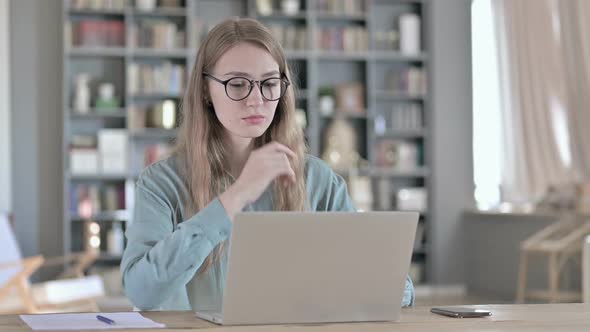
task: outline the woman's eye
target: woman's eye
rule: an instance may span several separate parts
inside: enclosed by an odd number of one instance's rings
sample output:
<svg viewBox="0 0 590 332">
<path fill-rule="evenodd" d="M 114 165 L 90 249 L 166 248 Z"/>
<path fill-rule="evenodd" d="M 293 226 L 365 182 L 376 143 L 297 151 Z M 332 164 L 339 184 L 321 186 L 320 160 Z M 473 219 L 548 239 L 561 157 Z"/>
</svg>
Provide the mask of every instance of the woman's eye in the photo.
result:
<svg viewBox="0 0 590 332">
<path fill-rule="evenodd" d="M 241 80 L 242 79 L 238 80 L 234 80 L 230 81 L 228 85 L 233 88 L 242 88 L 247 87 L 249 83 L 245 80 Z"/>
</svg>

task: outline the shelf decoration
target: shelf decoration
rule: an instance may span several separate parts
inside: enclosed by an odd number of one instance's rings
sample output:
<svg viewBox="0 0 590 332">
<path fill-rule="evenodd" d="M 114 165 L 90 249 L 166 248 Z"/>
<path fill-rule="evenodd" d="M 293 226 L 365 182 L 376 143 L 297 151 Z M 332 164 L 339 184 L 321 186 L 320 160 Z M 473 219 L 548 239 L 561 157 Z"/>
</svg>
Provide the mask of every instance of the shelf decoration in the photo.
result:
<svg viewBox="0 0 590 332">
<path fill-rule="evenodd" d="M 322 157 L 332 168 L 341 170 L 355 168 L 357 167 L 360 159 L 356 142 L 358 136 L 353 127 L 345 119 L 340 116 L 336 116 L 332 121 L 326 130 L 324 139 L 326 143 L 326 147 L 323 152 Z"/>
<path fill-rule="evenodd" d="M 351 82 L 347 83 L 341 84 L 336 87 L 336 110 L 340 112 L 361 114 L 365 112 L 366 107 L 364 97 L 364 85 L 359 82 Z"/>
</svg>

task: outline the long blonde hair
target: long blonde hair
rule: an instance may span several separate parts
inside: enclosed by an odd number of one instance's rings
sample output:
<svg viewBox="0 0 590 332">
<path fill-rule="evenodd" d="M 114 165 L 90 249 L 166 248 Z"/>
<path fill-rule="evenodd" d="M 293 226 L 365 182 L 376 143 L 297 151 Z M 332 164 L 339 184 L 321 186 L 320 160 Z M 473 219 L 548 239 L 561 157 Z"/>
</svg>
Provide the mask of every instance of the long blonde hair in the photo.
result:
<svg viewBox="0 0 590 332">
<path fill-rule="evenodd" d="M 184 95 L 182 107 L 181 123 L 175 149 L 181 174 L 184 176 L 190 197 L 186 203 L 186 215 L 191 216 L 203 208 L 231 185 L 232 179 L 229 173 L 226 144 L 223 139 L 224 128 L 217 118 L 214 110 L 208 102 L 209 96 L 202 72 L 211 72 L 217 61 L 229 49 L 241 42 L 251 43 L 269 52 L 279 66 L 279 72 L 292 82 L 288 65 L 282 48 L 267 28 L 256 20 L 244 18 L 231 18 L 217 25 L 208 34 L 200 46 L 187 88 Z M 265 133 L 261 136 L 254 139 L 254 147 L 260 147 L 272 141 L 278 142 L 287 146 L 294 151 L 297 157 L 290 161 L 296 177 L 296 184 L 286 187 L 282 186 L 278 180 L 273 183 L 273 209 L 281 211 L 301 211 L 305 209 L 306 202 L 304 173 L 306 148 L 302 130 L 296 122 L 295 115 L 295 98 L 292 84 L 278 103 L 273 120 Z M 206 271 L 221 255 L 224 246 L 221 244 L 215 248 L 200 267 L 199 273 Z"/>
</svg>

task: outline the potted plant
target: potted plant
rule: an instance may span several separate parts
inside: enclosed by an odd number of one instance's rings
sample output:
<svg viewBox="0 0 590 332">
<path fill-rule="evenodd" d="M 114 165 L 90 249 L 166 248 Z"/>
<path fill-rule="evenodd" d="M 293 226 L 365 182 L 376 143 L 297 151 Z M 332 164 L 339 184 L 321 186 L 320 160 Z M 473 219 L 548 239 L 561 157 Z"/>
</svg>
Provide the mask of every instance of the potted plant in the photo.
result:
<svg viewBox="0 0 590 332">
<path fill-rule="evenodd" d="M 334 97 L 334 88 L 331 86 L 323 86 L 319 88 L 319 107 L 321 114 L 326 115 L 331 115 L 334 111 L 335 104 Z"/>
</svg>

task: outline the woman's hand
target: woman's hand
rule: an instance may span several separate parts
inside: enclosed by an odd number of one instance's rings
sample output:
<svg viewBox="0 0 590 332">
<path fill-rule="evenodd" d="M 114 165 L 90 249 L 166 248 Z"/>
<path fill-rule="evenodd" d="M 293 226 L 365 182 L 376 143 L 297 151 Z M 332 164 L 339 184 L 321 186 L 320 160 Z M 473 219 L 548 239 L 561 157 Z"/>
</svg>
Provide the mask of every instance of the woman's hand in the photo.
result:
<svg viewBox="0 0 590 332">
<path fill-rule="evenodd" d="M 258 149 L 251 152 L 240 175 L 234 184 L 225 192 L 219 197 L 229 216 L 232 220 L 236 213 L 242 210 L 244 206 L 257 200 L 271 183 L 273 181 L 278 179 L 286 185 L 295 182 L 295 173 L 292 168 L 288 158 L 296 158 L 296 154 L 286 146 L 276 142 L 272 142 Z"/>
</svg>

